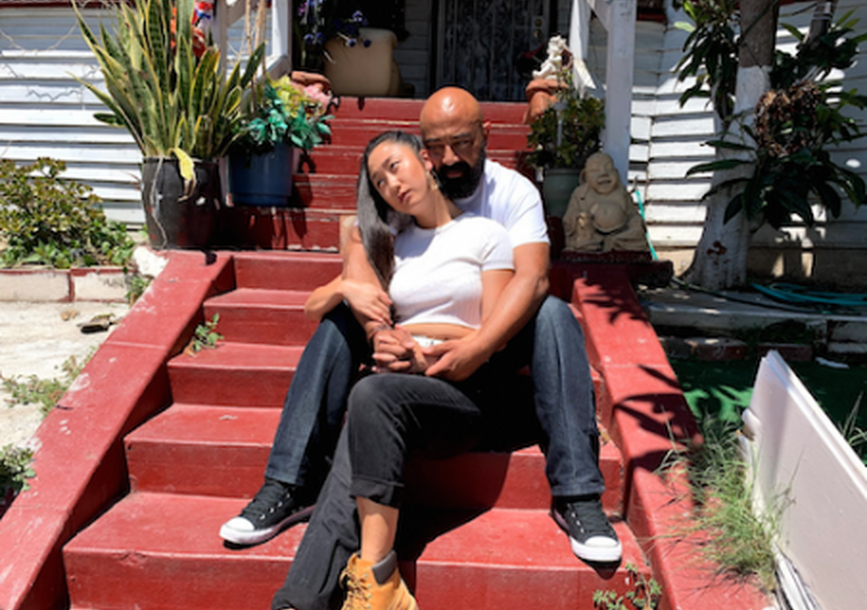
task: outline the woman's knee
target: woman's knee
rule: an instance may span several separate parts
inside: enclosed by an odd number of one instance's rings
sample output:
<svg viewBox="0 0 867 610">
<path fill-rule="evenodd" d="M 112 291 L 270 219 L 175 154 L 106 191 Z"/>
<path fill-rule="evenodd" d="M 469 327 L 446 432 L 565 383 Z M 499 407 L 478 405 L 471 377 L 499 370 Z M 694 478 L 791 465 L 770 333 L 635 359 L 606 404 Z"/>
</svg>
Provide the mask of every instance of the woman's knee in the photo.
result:
<svg viewBox="0 0 867 610">
<path fill-rule="evenodd" d="M 396 414 L 400 409 L 398 402 L 394 399 L 394 393 L 391 388 L 390 375 L 371 375 L 358 381 L 351 390 L 348 401 L 347 425 L 351 425 L 356 432 L 366 429 L 378 430 L 394 419 Z"/>
</svg>

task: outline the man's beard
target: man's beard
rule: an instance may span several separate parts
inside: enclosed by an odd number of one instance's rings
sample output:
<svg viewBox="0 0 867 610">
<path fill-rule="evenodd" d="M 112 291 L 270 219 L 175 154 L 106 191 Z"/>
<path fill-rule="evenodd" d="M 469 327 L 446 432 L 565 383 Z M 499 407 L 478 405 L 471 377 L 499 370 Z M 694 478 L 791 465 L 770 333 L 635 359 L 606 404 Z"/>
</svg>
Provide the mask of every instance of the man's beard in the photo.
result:
<svg viewBox="0 0 867 610">
<path fill-rule="evenodd" d="M 444 165 L 439 168 L 436 172 L 443 193 L 451 199 L 462 199 L 471 196 L 475 191 L 481 179 L 483 173 L 486 156 L 486 152 L 483 148 L 480 153 L 479 158 L 475 166 L 471 167 L 468 163 L 461 161 L 448 166 Z M 450 178 L 445 174 L 453 170 L 460 170 L 461 176 Z"/>
</svg>

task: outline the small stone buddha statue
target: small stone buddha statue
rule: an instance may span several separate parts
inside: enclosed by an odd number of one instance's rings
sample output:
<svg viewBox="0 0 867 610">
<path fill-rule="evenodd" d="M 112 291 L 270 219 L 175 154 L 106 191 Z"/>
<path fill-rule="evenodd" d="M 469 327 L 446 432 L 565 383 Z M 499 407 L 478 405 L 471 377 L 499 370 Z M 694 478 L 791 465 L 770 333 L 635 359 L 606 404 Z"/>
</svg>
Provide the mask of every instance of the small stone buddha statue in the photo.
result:
<svg viewBox="0 0 867 610">
<path fill-rule="evenodd" d="M 565 240 L 565 250 L 581 252 L 635 251 L 649 251 L 644 221 L 631 197 L 621 182 L 619 175 L 610 156 L 604 153 L 595 153 L 589 157 L 581 174 L 581 184 L 573 191 L 563 221 Z"/>
</svg>

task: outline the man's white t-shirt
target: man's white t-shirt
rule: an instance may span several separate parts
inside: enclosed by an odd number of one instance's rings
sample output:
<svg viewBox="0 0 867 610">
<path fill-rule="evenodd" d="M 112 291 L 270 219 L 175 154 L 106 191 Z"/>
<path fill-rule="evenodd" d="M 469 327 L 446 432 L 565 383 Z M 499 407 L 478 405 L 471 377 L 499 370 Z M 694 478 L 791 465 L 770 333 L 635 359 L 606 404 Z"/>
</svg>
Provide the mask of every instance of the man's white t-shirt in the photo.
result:
<svg viewBox="0 0 867 610">
<path fill-rule="evenodd" d="M 445 225 L 431 229 L 424 229 L 412 224 L 399 233 L 395 240 L 395 267 L 389 290 L 395 309 L 395 321 L 401 324 L 435 323 L 452 324 L 476 328 L 481 325 L 482 271 L 513 268 L 512 247 L 504 228 L 497 222 L 468 213 L 464 213 Z"/>
<path fill-rule="evenodd" d="M 505 167 L 487 158 L 479 186 L 470 197 L 455 200 L 456 204 L 465 211 L 494 220 L 506 228 L 512 248 L 531 243 L 549 243 L 544 212 L 539 192 L 532 182 L 518 172 Z"/>
</svg>

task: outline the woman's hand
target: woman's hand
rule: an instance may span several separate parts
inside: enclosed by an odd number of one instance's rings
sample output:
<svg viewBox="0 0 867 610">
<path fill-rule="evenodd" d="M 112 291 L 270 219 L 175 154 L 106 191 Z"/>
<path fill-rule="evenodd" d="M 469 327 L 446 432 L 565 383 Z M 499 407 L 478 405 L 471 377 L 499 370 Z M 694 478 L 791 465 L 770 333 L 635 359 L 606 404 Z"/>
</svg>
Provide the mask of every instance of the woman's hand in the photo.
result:
<svg viewBox="0 0 867 610">
<path fill-rule="evenodd" d="M 391 324 L 390 309 L 392 302 L 387 293 L 378 286 L 369 283 L 343 279 L 341 283 L 341 293 L 354 312 L 379 323 L 389 325 Z"/>
<path fill-rule="evenodd" d="M 407 330 L 399 326 L 378 331 L 374 336 L 373 341 L 374 352 L 372 356 L 376 364 L 374 371 L 379 372 L 385 372 L 423 374 L 435 360 L 426 356 L 421 347 Z"/>
</svg>

